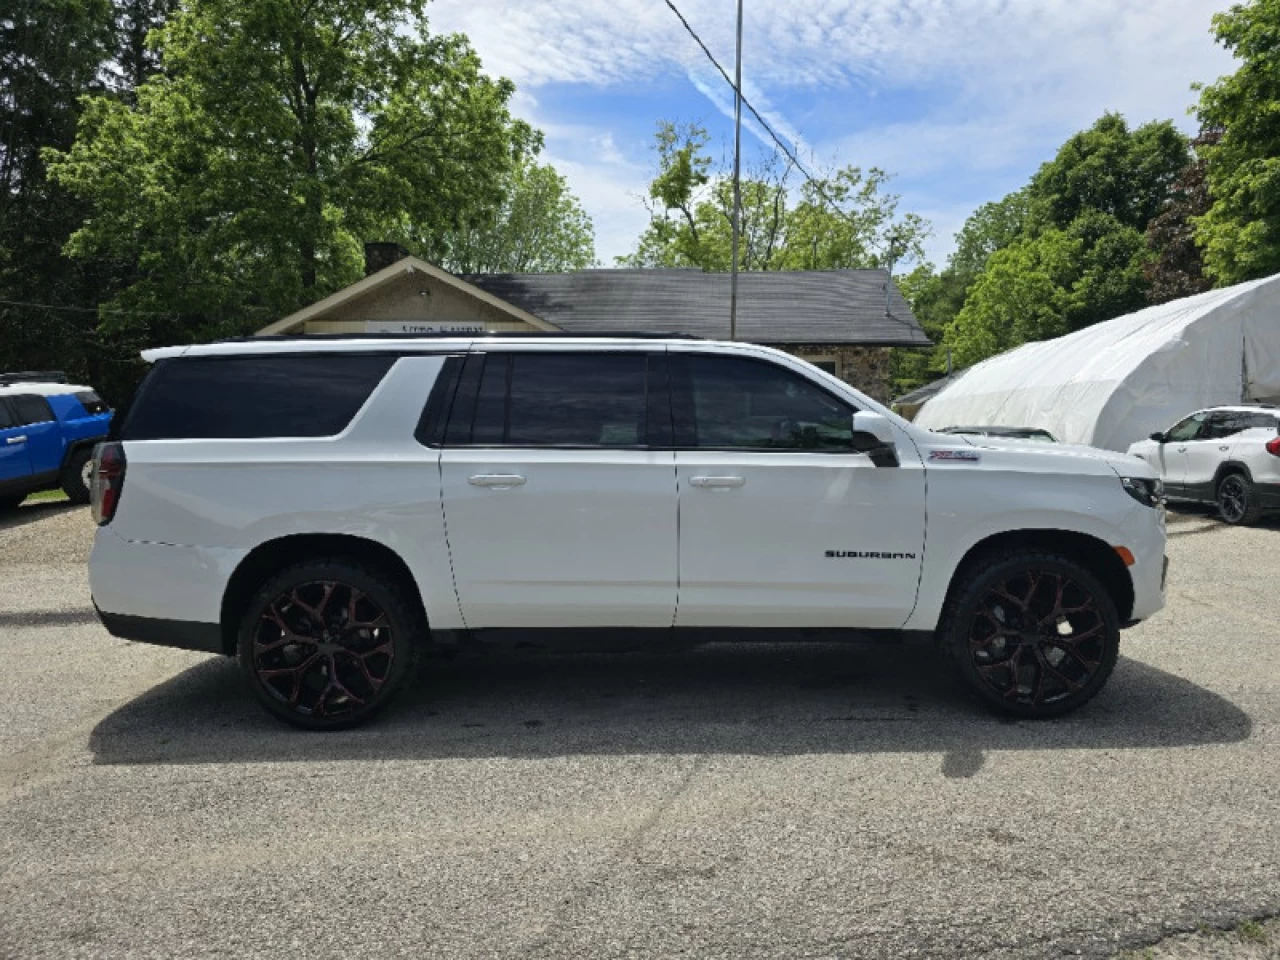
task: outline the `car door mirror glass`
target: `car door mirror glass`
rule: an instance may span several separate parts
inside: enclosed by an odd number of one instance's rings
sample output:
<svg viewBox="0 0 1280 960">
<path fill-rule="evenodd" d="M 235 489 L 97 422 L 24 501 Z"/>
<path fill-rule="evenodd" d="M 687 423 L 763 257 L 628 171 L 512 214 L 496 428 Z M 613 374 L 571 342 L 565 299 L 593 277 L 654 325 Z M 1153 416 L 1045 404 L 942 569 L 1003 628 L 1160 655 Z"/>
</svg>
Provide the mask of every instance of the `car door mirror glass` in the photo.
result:
<svg viewBox="0 0 1280 960">
<path fill-rule="evenodd" d="M 1151 433 L 1149 439 L 1157 443 L 1162 444 L 1166 441 L 1165 433 L 1158 431 Z"/>
</svg>

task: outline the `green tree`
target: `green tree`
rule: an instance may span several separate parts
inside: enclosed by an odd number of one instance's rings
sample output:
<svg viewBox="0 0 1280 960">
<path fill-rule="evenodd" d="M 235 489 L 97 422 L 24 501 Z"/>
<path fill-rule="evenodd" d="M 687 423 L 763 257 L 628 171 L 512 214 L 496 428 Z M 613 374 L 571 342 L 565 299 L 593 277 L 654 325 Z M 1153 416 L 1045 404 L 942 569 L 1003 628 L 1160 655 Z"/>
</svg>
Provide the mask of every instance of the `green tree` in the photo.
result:
<svg viewBox="0 0 1280 960">
<path fill-rule="evenodd" d="M 84 207 L 77 199 L 48 180 L 43 150 L 71 146 L 79 112 L 78 99 L 83 93 L 104 90 L 104 66 L 113 54 L 112 9 L 108 0 L 13 0 L 0 15 L 0 302 L 0 370 L 34 366 L 67 368 L 82 378 L 98 375 L 101 352 L 94 336 L 94 295 L 104 281 L 102 264 L 71 265 L 62 255 L 62 247 L 84 218 Z"/>
<path fill-rule="evenodd" d="M 537 165 L 531 156 L 525 156 L 509 173 L 503 185 L 504 200 L 487 221 L 465 225 L 450 235 L 442 265 L 458 273 L 554 272 L 584 269 L 595 264 L 594 237 L 591 221 L 565 180 L 551 165 Z"/>
<path fill-rule="evenodd" d="M 1205 270 L 1218 284 L 1226 285 L 1280 272 L 1280 126 L 1276 120 L 1280 107 L 1280 0 L 1256 0 L 1236 4 L 1213 18 L 1215 38 L 1241 61 L 1237 72 L 1201 89 L 1198 113 L 1202 126 L 1222 132 L 1220 141 L 1202 150 L 1207 162 L 1207 183 L 1214 202 L 1206 214 L 1196 221 L 1196 239 L 1203 249 Z"/>
<path fill-rule="evenodd" d="M 138 277 L 112 303 L 103 320 L 115 330 L 149 313 L 148 336 L 169 338 L 244 332 L 355 280 L 360 274 L 360 247 L 364 239 L 418 240 L 416 252 L 440 260 L 452 232 L 486 220 L 502 200 L 502 183 L 515 162 L 538 144 L 535 133 L 507 113 L 511 82 L 487 78 L 463 37 L 428 35 L 422 0 L 192 0 L 153 35 L 162 70 L 136 90 L 136 105 L 103 96 L 87 102 L 73 149 L 51 153 L 50 176 L 92 204 L 93 216 L 72 236 L 68 249 L 78 257 L 107 256 L 139 264 Z"/>
<path fill-rule="evenodd" d="M 1137 230 L 1145 230 L 1147 223 L 1162 210 L 1173 184 L 1189 159 L 1187 139 L 1168 121 L 1148 123 L 1131 132 L 1123 116 L 1108 112 L 1090 128 L 1071 137 L 1059 150 L 1054 159 L 1043 165 L 1030 182 L 1031 202 L 1041 205 L 1050 224 L 1064 228 L 1086 211 L 1100 211 Z"/>
<path fill-rule="evenodd" d="M 1149 222 L 1146 233 L 1147 246 L 1151 256 L 1145 268 L 1149 303 L 1159 304 L 1210 290 L 1212 282 L 1205 273 L 1202 252 L 1195 242 L 1195 221 L 1209 212 L 1212 205 L 1208 188 L 1207 169 L 1204 151 L 1221 140 L 1221 131 L 1204 130 L 1192 144 L 1197 155 L 1184 169 L 1172 186 L 1169 202 L 1164 210 Z"/>
<path fill-rule="evenodd" d="M 793 165 L 775 154 L 742 179 L 739 268 L 743 270 L 792 270 L 884 267 L 889 261 L 922 257 L 922 243 L 930 231 L 926 222 L 913 213 L 899 214 L 900 197 L 885 190 L 890 177 L 878 169 L 843 168 L 828 176 L 802 182 L 793 201 L 791 186 L 797 175 Z M 690 267 L 710 271 L 731 270 L 733 205 L 732 186 L 725 171 L 712 172 L 712 160 L 706 153 L 710 140 L 703 127 L 662 122 L 656 136 L 658 169 L 649 191 L 651 219 L 632 254 L 617 259 L 620 265 L 651 267 Z"/>
<path fill-rule="evenodd" d="M 947 264 L 967 286 L 980 274 L 993 254 L 1034 232 L 1038 225 L 1029 188 L 1025 187 L 1008 195 L 1001 200 L 984 204 L 969 216 L 956 238 L 956 249 Z"/>
</svg>

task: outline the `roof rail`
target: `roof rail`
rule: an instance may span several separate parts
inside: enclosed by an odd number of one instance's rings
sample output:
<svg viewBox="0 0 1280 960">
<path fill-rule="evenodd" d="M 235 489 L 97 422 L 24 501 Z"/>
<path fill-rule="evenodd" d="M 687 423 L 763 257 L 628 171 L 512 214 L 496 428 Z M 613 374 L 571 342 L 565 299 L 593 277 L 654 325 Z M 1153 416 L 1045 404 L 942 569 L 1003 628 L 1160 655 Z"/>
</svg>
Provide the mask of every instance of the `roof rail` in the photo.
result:
<svg viewBox="0 0 1280 960">
<path fill-rule="evenodd" d="M 43 382 L 62 383 L 68 383 L 69 379 L 66 373 L 62 371 L 17 371 L 0 373 L 0 386 L 21 383 Z"/>
<path fill-rule="evenodd" d="M 645 331 L 606 331 L 602 330 L 574 331 L 556 330 L 552 331 L 529 331 L 458 333 L 419 332 L 409 333 L 389 333 L 383 332 L 349 333 L 279 334 L 256 336 L 244 336 L 219 339 L 216 343 L 240 343 L 294 341 L 395 340 L 543 338 L 600 339 L 700 340 L 705 339 L 692 334 Z"/>
</svg>

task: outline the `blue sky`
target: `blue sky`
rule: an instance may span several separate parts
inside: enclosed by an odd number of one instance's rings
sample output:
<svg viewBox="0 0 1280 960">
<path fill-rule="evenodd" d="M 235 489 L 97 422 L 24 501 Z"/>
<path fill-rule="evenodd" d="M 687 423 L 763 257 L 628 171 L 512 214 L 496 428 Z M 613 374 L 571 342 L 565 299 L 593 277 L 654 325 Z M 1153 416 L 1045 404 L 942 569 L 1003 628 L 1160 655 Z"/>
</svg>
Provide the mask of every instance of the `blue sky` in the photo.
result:
<svg viewBox="0 0 1280 960">
<path fill-rule="evenodd" d="M 973 208 L 1019 187 L 1065 138 L 1109 110 L 1121 111 L 1133 124 L 1167 118 L 1192 131 L 1190 85 L 1232 71 L 1232 61 L 1210 36 L 1210 14 L 1226 3 L 1203 0 L 745 0 L 744 92 L 813 169 L 877 165 L 895 176 L 892 189 L 934 226 L 928 256 L 940 265 L 953 247 L 953 235 Z M 604 265 L 631 249 L 648 216 L 641 200 L 654 170 L 652 134 L 658 119 L 698 120 L 711 130 L 717 155 L 731 148 L 732 94 L 662 0 L 436 0 L 429 8 L 433 31 L 464 31 L 478 50 L 488 72 L 511 77 L 519 86 L 512 110 L 546 132 L 546 156 L 568 179 L 594 220 L 598 255 Z M 728 70 L 732 65 L 735 0 L 675 0 L 678 6 Z M 761 156 L 763 134 L 744 131 L 746 160 Z"/>
</svg>

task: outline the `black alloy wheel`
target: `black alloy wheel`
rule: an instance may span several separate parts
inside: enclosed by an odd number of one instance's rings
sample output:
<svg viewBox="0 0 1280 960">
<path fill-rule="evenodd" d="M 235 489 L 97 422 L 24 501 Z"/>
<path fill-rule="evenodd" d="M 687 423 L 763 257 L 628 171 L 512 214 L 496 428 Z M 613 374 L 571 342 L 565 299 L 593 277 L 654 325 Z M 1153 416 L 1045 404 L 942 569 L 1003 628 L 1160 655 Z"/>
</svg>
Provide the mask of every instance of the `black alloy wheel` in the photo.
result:
<svg viewBox="0 0 1280 960">
<path fill-rule="evenodd" d="M 1222 478 L 1218 485 L 1215 499 L 1221 519 L 1228 524 L 1237 525 L 1245 525 L 1255 523 L 1261 513 L 1260 505 L 1252 484 L 1247 477 L 1239 473 L 1231 473 Z"/>
<path fill-rule="evenodd" d="M 394 696 L 412 670 L 418 640 L 425 634 L 425 625 L 405 589 L 395 579 L 350 561 L 334 560 L 296 565 L 269 580 L 252 600 L 241 627 L 238 648 L 242 669 L 253 692 L 272 714 L 288 722 L 311 729 L 337 729 L 363 723 L 384 707 Z"/>
<path fill-rule="evenodd" d="M 995 558 L 960 587 L 945 622 L 952 657 L 970 687 L 989 704 L 1005 712 L 1028 718 L 1048 718 L 1069 712 L 1093 697 L 1107 681 L 1118 657 L 1119 618 L 1110 594 L 1092 574 L 1068 558 L 1047 554 L 1015 554 Z"/>
</svg>

